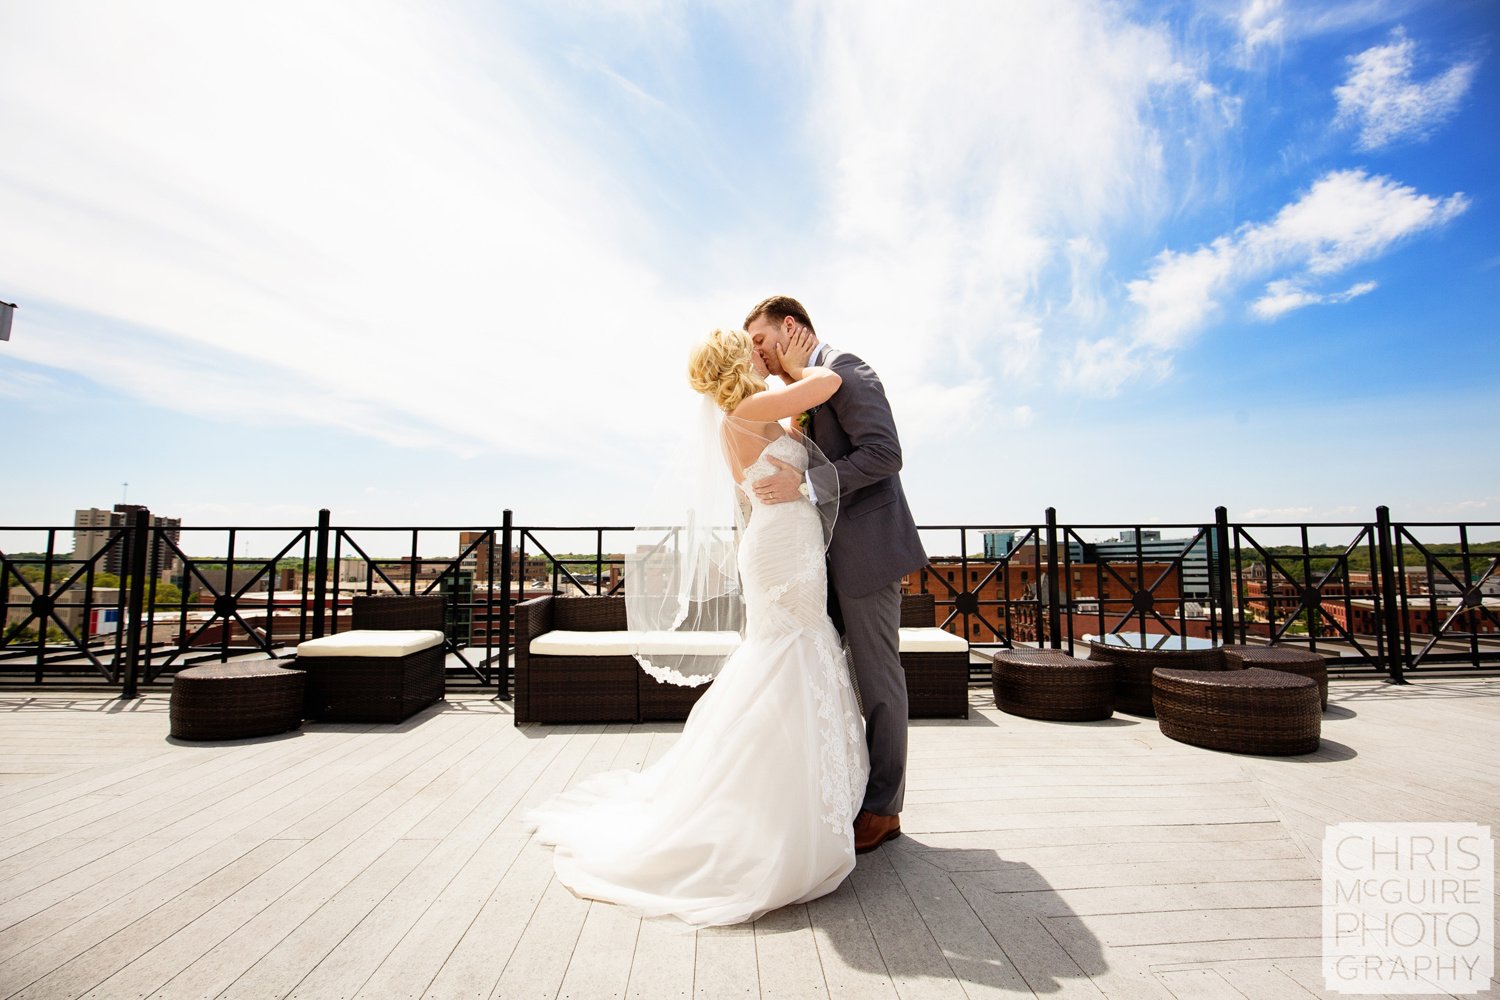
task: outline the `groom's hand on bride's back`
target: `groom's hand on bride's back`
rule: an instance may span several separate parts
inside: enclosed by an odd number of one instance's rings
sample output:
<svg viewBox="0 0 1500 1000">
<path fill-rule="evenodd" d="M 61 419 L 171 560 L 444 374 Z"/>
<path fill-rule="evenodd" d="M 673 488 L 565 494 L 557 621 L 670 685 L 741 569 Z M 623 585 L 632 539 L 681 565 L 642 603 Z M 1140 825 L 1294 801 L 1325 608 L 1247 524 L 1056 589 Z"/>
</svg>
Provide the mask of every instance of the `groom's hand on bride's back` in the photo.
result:
<svg viewBox="0 0 1500 1000">
<path fill-rule="evenodd" d="M 786 502 L 801 498 L 799 490 L 804 481 L 802 473 L 793 466 L 767 455 L 766 460 L 775 465 L 779 471 L 769 476 L 755 481 L 753 487 L 757 496 L 762 503 L 773 504 Z"/>
</svg>

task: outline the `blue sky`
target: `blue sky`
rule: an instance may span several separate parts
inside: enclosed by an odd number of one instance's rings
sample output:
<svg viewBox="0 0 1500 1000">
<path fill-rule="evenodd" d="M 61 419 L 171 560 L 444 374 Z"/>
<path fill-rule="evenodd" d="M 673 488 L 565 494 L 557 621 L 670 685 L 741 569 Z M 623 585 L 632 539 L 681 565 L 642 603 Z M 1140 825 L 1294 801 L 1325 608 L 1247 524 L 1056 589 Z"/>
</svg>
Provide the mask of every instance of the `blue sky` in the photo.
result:
<svg viewBox="0 0 1500 1000">
<path fill-rule="evenodd" d="M 1498 9 L 1488 0 L 1180 3 L 893 4 L 431 3 L 301 4 L 5 2 L 0 6 L 0 299 L 21 303 L 11 343 L 0 345 L 0 392 L 9 446 L 4 524 L 68 524 L 73 508 L 130 499 L 197 524 L 303 524 L 322 506 L 351 524 L 490 524 L 509 506 L 524 523 L 630 523 L 692 401 L 682 374 L 689 344 L 776 291 L 802 298 L 825 340 L 864 355 L 884 377 L 902 431 L 907 492 L 922 523 L 1031 523 L 1051 504 L 1066 522 L 1197 522 L 1223 503 L 1237 520 L 1365 520 L 1379 503 L 1410 520 L 1500 521 L 1500 329 Z"/>
</svg>

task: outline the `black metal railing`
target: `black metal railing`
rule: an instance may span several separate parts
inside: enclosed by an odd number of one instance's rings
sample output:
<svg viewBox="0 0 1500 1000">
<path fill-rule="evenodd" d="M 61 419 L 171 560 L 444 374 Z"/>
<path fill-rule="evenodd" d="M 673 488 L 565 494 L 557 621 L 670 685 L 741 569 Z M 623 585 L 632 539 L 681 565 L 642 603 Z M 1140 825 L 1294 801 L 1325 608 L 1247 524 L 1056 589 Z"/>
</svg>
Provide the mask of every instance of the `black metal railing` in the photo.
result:
<svg viewBox="0 0 1500 1000">
<path fill-rule="evenodd" d="M 619 594 L 626 585 L 624 552 L 641 539 L 630 526 L 518 525 L 507 510 L 498 525 L 457 527 L 336 526 L 325 509 L 312 525 L 275 528 L 161 526 L 136 509 L 88 554 L 63 549 L 70 528 L 0 527 L 0 681 L 33 684 L 54 681 L 118 686 L 126 697 L 190 664 L 245 655 L 288 656 L 299 642 L 348 628 L 352 597 L 380 593 L 445 596 L 449 684 L 493 691 L 507 698 L 515 602 L 543 594 Z M 1132 631 L 1198 635 L 1215 641 L 1296 644 L 1329 655 L 1334 672 L 1379 674 L 1399 683 L 1411 674 L 1500 668 L 1500 522 L 1393 522 L 1383 506 L 1369 522 L 1233 523 L 1222 506 L 1211 521 L 1161 525 L 1060 523 L 1050 507 L 1040 521 L 1018 524 L 925 526 L 920 529 L 931 563 L 902 582 L 905 590 L 934 595 L 937 625 L 964 636 L 977 651 L 1032 644 L 1075 651 L 1088 635 Z M 18 535 L 32 540 L 32 552 L 9 542 Z"/>
</svg>

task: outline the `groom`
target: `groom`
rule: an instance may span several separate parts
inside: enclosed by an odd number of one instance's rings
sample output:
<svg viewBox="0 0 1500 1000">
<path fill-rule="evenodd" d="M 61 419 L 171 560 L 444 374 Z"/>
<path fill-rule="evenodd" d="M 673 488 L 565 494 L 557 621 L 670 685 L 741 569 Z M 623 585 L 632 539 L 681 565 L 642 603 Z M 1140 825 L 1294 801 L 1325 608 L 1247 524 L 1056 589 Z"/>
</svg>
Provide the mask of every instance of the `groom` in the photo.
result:
<svg viewBox="0 0 1500 1000">
<path fill-rule="evenodd" d="M 843 378 L 838 392 L 811 413 L 808 435 L 837 469 L 841 507 L 828 550 L 830 587 L 849 646 L 864 714 L 871 769 L 863 805 L 854 822 L 855 851 L 865 853 L 900 834 L 899 815 L 903 801 L 907 746 L 908 704 L 904 673 L 899 660 L 900 578 L 927 565 L 927 559 L 900 483 L 901 449 L 885 391 L 876 373 L 860 358 L 817 342 L 808 364 L 830 367 Z M 803 305 L 788 296 L 773 296 L 753 307 L 744 324 L 770 373 L 788 381 L 776 353 L 800 328 L 817 337 Z M 779 461 L 780 472 L 752 484 L 762 502 L 775 503 L 798 498 L 803 476 Z"/>
</svg>

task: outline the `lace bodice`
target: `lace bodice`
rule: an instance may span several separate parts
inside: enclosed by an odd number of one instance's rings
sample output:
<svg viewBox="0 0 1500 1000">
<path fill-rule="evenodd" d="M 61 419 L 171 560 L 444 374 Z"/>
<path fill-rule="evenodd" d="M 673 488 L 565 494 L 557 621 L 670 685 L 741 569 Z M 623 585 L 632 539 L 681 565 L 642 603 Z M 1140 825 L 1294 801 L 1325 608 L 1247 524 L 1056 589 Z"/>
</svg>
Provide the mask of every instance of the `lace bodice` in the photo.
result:
<svg viewBox="0 0 1500 1000">
<path fill-rule="evenodd" d="M 775 473 L 779 470 L 769 459 L 773 458 L 793 466 L 804 473 L 807 467 L 807 455 L 805 449 L 789 435 L 782 435 L 768 443 L 754 462 L 745 468 L 743 478 L 738 485 L 755 507 L 779 505 L 761 505 L 752 488 L 755 482 Z"/>
</svg>

